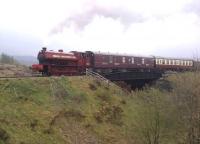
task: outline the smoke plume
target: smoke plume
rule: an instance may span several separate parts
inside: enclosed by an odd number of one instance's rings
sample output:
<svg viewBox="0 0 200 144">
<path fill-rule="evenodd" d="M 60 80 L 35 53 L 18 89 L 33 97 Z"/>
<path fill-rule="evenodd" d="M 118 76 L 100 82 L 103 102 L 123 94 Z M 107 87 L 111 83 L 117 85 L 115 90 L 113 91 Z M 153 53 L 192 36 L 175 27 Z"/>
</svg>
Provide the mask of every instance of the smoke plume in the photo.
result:
<svg viewBox="0 0 200 144">
<path fill-rule="evenodd" d="M 93 6 L 92 8 L 82 13 L 76 14 L 73 15 L 67 18 L 62 22 L 56 26 L 56 27 L 51 30 L 50 35 L 53 34 L 62 33 L 65 27 L 70 27 L 71 23 L 72 25 L 73 23 L 78 30 L 83 30 L 85 26 L 92 22 L 93 18 L 96 16 L 102 16 L 106 18 L 111 18 L 115 20 L 119 20 L 123 25 L 128 26 L 132 23 L 135 22 L 142 22 L 146 19 L 145 18 L 138 14 L 134 14 L 130 12 L 123 9 L 113 8 L 108 8 L 96 6 Z"/>
<path fill-rule="evenodd" d="M 198 0 L 193 0 L 195 1 L 191 1 L 193 2 L 191 3 L 185 7 L 186 12 L 193 12 L 197 14 L 199 17 L 200 15 L 200 1 Z"/>
</svg>

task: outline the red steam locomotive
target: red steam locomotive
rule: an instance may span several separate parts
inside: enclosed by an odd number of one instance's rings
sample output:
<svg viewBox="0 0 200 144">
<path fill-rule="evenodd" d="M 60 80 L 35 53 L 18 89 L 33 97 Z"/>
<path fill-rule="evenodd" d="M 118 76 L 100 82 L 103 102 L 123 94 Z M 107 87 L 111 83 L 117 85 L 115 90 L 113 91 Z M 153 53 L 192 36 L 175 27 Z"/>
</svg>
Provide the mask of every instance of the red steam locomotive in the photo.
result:
<svg viewBox="0 0 200 144">
<path fill-rule="evenodd" d="M 73 52 L 67 53 L 62 51 L 64 50 L 58 50 L 58 52 L 52 51 L 47 51 L 46 47 L 45 49 L 44 47 L 38 54 L 38 56 L 39 64 L 36 64 L 32 65 L 32 70 L 36 72 L 40 72 L 44 75 L 78 75 L 83 74 L 83 73 L 85 70 L 85 65 L 86 61 L 84 57 L 85 57 L 85 54 L 80 52 Z"/>
<path fill-rule="evenodd" d="M 46 75 L 84 75 L 87 68 L 100 73 L 104 74 L 112 72 L 116 72 L 139 71 L 148 71 L 163 70 L 161 71 L 170 70 L 180 71 L 187 70 L 191 70 L 195 68 L 198 63 L 191 59 L 163 58 L 165 57 L 149 57 L 129 55 L 110 54 L 96 53 L 90 51 L 82 52 L 72 51 L 68 53 L 64 52 L 60 49 L 58 52 L 52 51 L 48 51 L 44 47 L 38 54 L 39 64 L 32 65 L 32 71 L 43 73 L 41 74 Z"/>
</svg>

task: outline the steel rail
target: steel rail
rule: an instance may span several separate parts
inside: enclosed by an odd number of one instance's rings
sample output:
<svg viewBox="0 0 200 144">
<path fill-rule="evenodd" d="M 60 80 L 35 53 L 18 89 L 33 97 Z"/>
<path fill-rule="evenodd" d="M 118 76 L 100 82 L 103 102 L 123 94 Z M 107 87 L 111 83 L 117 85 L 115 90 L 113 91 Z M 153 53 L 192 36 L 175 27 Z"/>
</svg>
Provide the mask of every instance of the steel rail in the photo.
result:
<svg viewBox="0 0 200 144">
<path fill-rule="evenodd" d="M 0 79 L 12 79 L 25 78 L 31 78 L 44 77 L 48 77 L 46 76 L 2 76 L 4 77 L 0 77 Z"/>
</svg>

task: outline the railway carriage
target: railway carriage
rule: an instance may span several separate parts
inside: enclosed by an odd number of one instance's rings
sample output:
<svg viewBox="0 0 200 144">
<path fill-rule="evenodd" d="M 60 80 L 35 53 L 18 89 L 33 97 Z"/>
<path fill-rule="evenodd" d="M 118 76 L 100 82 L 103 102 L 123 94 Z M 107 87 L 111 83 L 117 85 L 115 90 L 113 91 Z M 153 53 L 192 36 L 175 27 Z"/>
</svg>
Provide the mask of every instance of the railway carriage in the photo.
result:
<svg viewBox="0 0 200 144">
<path fill-rule="evenodd" d="M 190 59 L 185 59 L 169 58 L 159 57 L 155 57 L 155 64 L 156 68 L 163 70 L 173 70 L 180 71 L 189 70 L 193 69 L 194 63 L 194 61 Z"/>
<path fill-rule="evenodd" d="M 149 70 L 154 68 L 154 59 L 151 57 L 144 57 L 129 55 L 110 54 L 108 52 L 107 54 L 101 53 L 94 53 L 94 62 L 93 69 L 99 72 L 107 71 L 111 72 L 116 71 L 133 71 L 139 70 L 137 71 L 144 70 Z"/>
<path fill-rule="evenodd" d="M 167 58 L 163 57 L 147 57 L 143 56 L 125 55 L 121 54 L 101 53 L 96 53 L 89 51 L 84 52 L 72 51 L 67 53 L 62 50 L 56 51 L 58 52 L 52 51 L 48 51 L 44 47 L 38 54 L 39 64 L 32 65 L 32 70 L 35 71 L 40 72 L 44 75 L 80 75 L 85 74 L 86 68 L 90 69 L 99 73 L 104 74 L 115 72 L 146 71 L 163 71 L 161 72 L 170 71 L 178 71 L 193 70 L 199 68 L 200 63 L 190 59 Z"/>
</svg>

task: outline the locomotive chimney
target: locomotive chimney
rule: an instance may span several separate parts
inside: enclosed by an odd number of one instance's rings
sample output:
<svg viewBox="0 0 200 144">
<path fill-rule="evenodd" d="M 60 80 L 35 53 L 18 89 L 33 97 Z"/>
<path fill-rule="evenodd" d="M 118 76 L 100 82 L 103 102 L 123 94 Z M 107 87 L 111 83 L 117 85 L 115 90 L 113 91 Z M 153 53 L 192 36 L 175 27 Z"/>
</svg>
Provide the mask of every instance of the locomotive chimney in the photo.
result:
<svg viewBox="0 0 200 144">
<path fill-rule="evenodd" d="M 41 49 L 45 52 L 47 49 L 48 48 L 44 47 Z"/>
<path fill-rule="evenodd" d="M 59 52 L 63 52 L 63 50 L 61 49 L 59 50 L 57 51 Z"/>
</svg>

